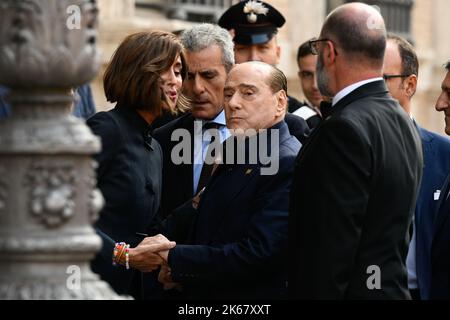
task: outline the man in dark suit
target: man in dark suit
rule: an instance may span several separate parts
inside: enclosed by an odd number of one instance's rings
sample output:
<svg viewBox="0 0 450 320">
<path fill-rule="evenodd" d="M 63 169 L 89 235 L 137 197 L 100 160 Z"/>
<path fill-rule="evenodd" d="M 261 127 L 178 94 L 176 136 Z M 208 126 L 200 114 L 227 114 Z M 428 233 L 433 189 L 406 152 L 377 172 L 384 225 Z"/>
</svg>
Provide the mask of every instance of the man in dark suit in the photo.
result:
<svg viewBox="0 0 450 320">
<path fill-rule="evenodd" d="M 424 161 L 423 175 L 417 200 L 413 224 L 414 230 L 407 257 L 408 285 L 412 298 L 416 300 L 429 298 L 429 292 L 431 272 L 431 243 L 437 202 L 441 188 L 450 169 L 450 139 L 424 129 L 415 123 L 421 137 Z M 414 48 L 403 38 L 389 34 L 387 44 L 383 72 L 387 86 L 393 98 L 399 101 L 406 113 L 411 117 L 411 101 L 416 91 L 419 71 L 419 63 Z"/>
<path fill-rule="evenodd" d="M 446 180 L 441 190 L 437 207 L 436 217 L 434 223 L 432 244 L 431 257 L 431 272 L 430 299 L 450 299 L 450 200 L 449 196 L 450 186 L 450 174 Z M 450 135 L 450 60 L 446 65 L 447 74 L 442 83 L 442 92 L 436 104 L 436 110 L 445 113 L 445 118 L 446 126 L 445 131 L 447 135 Z M 444 161 L 442 158 L 438 161 Z"/>
<path fill-rule="evenodd" d="M 235 57 L 236 63 L 240 63 L 250 61 L 261 61 L 276 66 L 279 64 L 281 56 L 281 48 L 278 44 L 277 39 L 278 28 L 281 28 L 285 23 L 285 19 L 281 13 L 275 8 L 269 4 L 262 1 L 242 1 L 234 5 L 224 12 L 218 22 L 220 26 L 229 30 L 233 36 L 233 40 L 235 44 Z M 305 119 L 287 113 L 285 120 L 288 126 L 290 133 L 296 137 L 303 145 L 306 142 L 310 132 L 310 129 Z M 288 111 L 299 109 L 302 105 L 298 100 L 288 95 Z"/>
<path fill-rule="evenodd" d="M 297 299 L 409 299 L 405 262 L 409 240 L 408 232 L 411 222 L 422 171 L 422 153 L 419 135 L 412 122 L 396 101 L 389 95 L 382 77 L 383 61 L 386 43 L 386 32 L 383 19 L 378 11 L 372 7 L 361 3 L 350 3 L 339 7 L 327 17 L 319 38 L 311 43 L 312 51 L 319 55 L 317 69 L 319 90 L 326 96 L 333 97 L 332 105 L 326 110 L 322 110 L 325 119 L 314 131 L 297 158 L 291 194 L 289 222 L 289 297 Z"/>
<path fill-rule="evenodd" d="M 230 36 L 227 31 L 217 26 L 209 24 L 203 24 L 187 30 L 182 34 L 181 39 L 186 51 L 186 58 L 188 69 L 188 75 L 183 84 L 183 92 L 189 99 L 192 105 L 191 113 L 185 115 L 154 131 L 153 137 L 161 144 L 163 152 L 163 180 L 160 217 L 165 218 L 176 208 L 194 196 L 205 184 L 205 179 L 200 179 L 203 171 L 203 164 L 211 137 L 207 133 L 208 124 L 214 126 L 219 130 L 221 143 L 230 136 L 226 126 L 223 108 L 223 90 L 228 72 L 234 64 L 233 44 Z M 183 162 L 176 158 L 179 154 L 172 153 L 180 143 L 185 143 L 187 147 L 180 153 L 184 158 Z M 182 141 L 177 140 L 181 137 L 178 133 L 182 135 Z M 172 141 L 173 136 L 176 141 Z"/>
<path fill-rule="evenodd" d="M 287 256 L 288 200 L 295 158 L 301 146 L 297 139 L 290 135 L 284 120 L 287 104 L 286 88 L 287 80 L 283 73 L 274 67 L 261 62 L 248 62 L 236 66 L 231 70 L 224 90 L 227 125 L 234 135 L 226 141 L 222 159 L 224 163 L 218 166 L 201 197 L 187 239 L 168 252 L 160 254 L 168 265 L 163 267 L 159 279 L 167 286 L 180 283 L 188 298 L 217 299 L 278 299 L 285 298 L 287 293 L 286 284 L 287 277 L 286 262 Z M 267 156 L 269 161 L 262 160 Z M 246 159 L 240 162 L 236 159 Z M 251 161 L 255 155 L 259 156 Z"/>
</svg>

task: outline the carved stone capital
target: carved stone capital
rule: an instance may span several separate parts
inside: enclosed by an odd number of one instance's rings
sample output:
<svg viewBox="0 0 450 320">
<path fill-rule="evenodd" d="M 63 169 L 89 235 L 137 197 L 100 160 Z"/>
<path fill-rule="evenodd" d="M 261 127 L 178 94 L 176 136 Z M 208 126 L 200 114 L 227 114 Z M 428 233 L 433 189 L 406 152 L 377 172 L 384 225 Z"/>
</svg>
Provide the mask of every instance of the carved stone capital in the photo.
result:
<svg viewBox="0 0 450 320">
<path fill-rule="evenodd" d="M 97 9 L 96 2 L 91 0 L 1 0 L 0 5 L 0 71 L 0 83 L 12 88 L 32 88 L 71 87 L 83 84 L 93 78 L 99 67 L 99 56 L 95 45 L 97 40 Z"/>
</svg>

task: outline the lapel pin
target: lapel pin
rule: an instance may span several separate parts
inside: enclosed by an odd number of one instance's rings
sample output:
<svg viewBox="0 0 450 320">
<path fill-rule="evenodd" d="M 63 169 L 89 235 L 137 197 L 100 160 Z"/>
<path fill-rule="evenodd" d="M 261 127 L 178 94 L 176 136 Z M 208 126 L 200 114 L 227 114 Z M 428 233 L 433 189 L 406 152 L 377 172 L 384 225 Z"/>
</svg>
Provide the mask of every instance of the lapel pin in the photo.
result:
<svg viewBox="0 0 450 320">
<path fill-rule="evenodd" d="M 252 169 L 248 169 L 245 174 L 246 175 L 250 175 L 251 174 L 253 170 Z"/>
<path fill-rule="evenodd" d="M 437 201 L 439 200 L 441 191 L 439 190 L 437 190 L 434 194 L 434 200 Z"/>
</svg>

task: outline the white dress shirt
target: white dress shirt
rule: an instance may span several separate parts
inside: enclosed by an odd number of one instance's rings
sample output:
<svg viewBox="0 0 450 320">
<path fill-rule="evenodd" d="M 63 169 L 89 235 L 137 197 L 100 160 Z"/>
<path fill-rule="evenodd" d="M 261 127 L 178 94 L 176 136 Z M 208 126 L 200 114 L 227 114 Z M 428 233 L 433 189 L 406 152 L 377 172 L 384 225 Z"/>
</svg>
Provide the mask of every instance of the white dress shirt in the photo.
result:
<svg viewBox="0 0 450 320">
<path fill-rule="evenodd" d="M 216 123 L 222 126 L 218 129 L 220 136 L 220 142 L 223 143 L 226 139 L 230 137 L 230 133 L 226 126 L 226 120 L 224 111 L 220 112 L 215 119 L 208 121 L 197 120 L 194 124 L 194 152 L 193 175 L 193 185 L 194 195 L 197 189 L 200 177 L 208 148 L 211 141 L 211 135 L 208 130 L 203 133 L 203 125 L 209 122 Z"/>
</svg>

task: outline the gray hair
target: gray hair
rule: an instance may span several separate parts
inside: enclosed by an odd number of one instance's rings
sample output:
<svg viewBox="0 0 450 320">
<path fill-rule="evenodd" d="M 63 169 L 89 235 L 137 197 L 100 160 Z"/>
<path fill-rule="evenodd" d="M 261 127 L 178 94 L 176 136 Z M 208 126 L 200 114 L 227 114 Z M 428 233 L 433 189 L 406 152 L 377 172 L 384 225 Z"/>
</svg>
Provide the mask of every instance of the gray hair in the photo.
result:
<svg viewBox="0 0 450 320">
<path fill-rule="evenodd" d="M 222 61 L 228 73 L 235 63 L 234 54 L 234 44 L 231 36 L 227 30 L 216 25 L 204 23 L 193 27 L 184 31 L 181 36 L 181 42 L 187 51 L 197 52 L 216 45 L 222 50 Z"/>
</svg>

